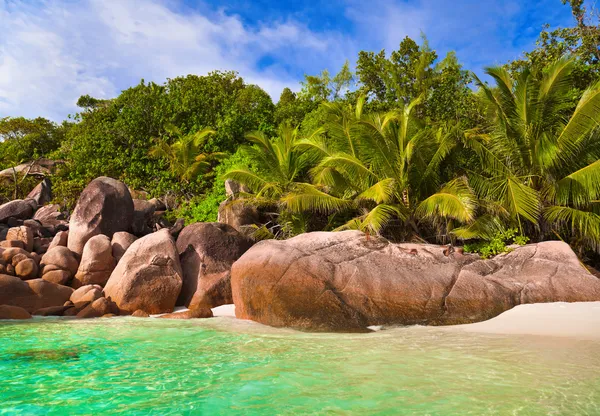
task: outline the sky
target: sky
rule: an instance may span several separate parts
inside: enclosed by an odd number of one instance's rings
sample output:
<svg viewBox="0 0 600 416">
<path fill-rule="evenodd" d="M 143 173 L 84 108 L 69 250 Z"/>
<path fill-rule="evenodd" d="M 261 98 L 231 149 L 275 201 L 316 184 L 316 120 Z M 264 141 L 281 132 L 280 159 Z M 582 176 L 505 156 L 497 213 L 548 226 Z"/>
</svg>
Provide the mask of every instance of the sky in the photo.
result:
<svg viewBox="0 0 600 416">
<path fill-rule="evenodd" d="M 485 66 L 502 64 L 531 49 L 544 23 L 555 27 L 572 25 L 571 9 L 559 0 L 345 0 L 313 1 L 221 0 L 0 0 L 0 116 L 45 117 L 58 122 L 77 111 L 76 102 L 79 96 L 87 94 L 97 98 L 111 98 L 142 80 L 163 83 L 166 79 L 189 74 L 203 75 L 213 70 L 236 70 L 249 83 L 258 84 L 276 100 L 285 86 L 298 90 L 304 74 L 316 74 L 325 68 L 335 74 L 347 59 L 354 66 L 359 51 L 394 51 L 406 35 L 418 40 L 423 32 L 440 57 L 453 49 L 466 68 L 481 74 Z"/>
</svg>

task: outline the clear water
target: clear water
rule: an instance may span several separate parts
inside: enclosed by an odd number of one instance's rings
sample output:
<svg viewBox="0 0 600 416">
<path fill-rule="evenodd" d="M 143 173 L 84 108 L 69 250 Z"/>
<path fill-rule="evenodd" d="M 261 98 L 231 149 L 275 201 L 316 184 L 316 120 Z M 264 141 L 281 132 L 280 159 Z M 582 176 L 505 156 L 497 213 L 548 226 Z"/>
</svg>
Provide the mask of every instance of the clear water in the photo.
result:
<svg viewBox="0 0 600 416">
<path fill-rule="evenodd" d="M 248 415 L 299 414 L 487 415 L 600 415 L 600 342 L 538 337 L 483 335 L 423 327 L 401 328 L 365 335 L 309 334 L 273 329 L 228 318 L 194 321 L 171 321 L 150 319 L 120 318 L 81 321 L 44 318 L 22 323 L 0 322 L 0 414 L 39 415 L 156 414 Z"/>
</svg>

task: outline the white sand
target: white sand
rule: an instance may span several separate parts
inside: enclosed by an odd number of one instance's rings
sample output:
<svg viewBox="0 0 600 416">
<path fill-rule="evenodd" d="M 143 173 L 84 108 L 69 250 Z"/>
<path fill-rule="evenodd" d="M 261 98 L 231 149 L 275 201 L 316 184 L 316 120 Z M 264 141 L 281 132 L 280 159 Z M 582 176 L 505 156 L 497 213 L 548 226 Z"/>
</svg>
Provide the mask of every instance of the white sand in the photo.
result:
<svg viewBox="0 0 600 416">
<path fill-rule="evenodd" d="M 223 305 L 212 309 L 214 317 L 235 317 L 235 304 L 229 304 L 227 305 Z M 175 307 L 174 312 L 184 312 L 190 309 L 183 306 Z M 149 316 L 153 318 L 159 317 L 166 314 L 154 314 Z"/>
<path fill-rule="evenodd" d="M 555 303 L 548 303 L 520 305 L 499 315 L 487 321 L 470 324 L 444 327 L 448 329 L 472 332 L 500 334 L 523 334 L 547 336 L 567 337 L 585 339 L 600 340 L 600 302 L 584 302 L 572 303 L 559 302 Z"/>
<path fill-rule="evenodd" d="M 233 304 L 227 304 L 229 305 L 224 305 L 214 308 L 212 308 L 213 315 L 216 317 L 235 317 L 235 305 Z"/>
</svg>

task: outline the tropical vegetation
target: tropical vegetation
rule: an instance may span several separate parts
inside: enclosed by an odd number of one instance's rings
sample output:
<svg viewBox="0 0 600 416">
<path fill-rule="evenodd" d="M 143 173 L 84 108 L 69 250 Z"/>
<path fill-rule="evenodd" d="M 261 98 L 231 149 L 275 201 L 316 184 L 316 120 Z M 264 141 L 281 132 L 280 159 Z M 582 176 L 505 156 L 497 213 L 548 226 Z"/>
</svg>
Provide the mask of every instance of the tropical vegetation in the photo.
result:
<svg viewBox="0 0 600 416">
<path fill-rule="evenodd" d="M 574 26 L 542 31 L 535 48 L 503 66 L 487 68 L 483 79 L 464 69 L 454 51 L 440 58 L 424 38 L 419 42 L 406 36 L 395 51 L 360 51 L 353 70 L 348 60 L 335 75 L 326 70 L 316 75 L 307 75 L 298 92 L 285 87 L 276 105 L 263 89 L 246 83 L 237 73 L 216 71 L 203 76 L 191 75 L 167 80 L 164 84 L 142 82 L 107 101 L 84 95 L 77 101 L 81 111 L 60 124 L 41 118 L 6 117 L 0 120 L 0 169 L 44 157 L 65 161 L 52 177 L 55 202 L 71 210 L 84 184 L 101 174 L 118 178 L 147 196 L 168 199 L 174 217 L 184 217 L 187 222 L 216 220 L 219 204 L 226 199 L 223 183 L 227 178 L 243 184 L 245 190 L 228 202 L 254 205 L 270 211 L 272 220 L 262 229 L 263 235 L 285 237 L 305 231 L 355 229 L 401 241 L 462 242 L 475 251 L 494 254 L 505 249 L 507 244 L 561 238 L 589 257 L 600 251 L 600 26 L 579 0 L 566 1 L 573 11 Z M 0 192 L 5 199 L 26 195 L 24 178 L 12 177 L 0 183 Z"/>
</svg>

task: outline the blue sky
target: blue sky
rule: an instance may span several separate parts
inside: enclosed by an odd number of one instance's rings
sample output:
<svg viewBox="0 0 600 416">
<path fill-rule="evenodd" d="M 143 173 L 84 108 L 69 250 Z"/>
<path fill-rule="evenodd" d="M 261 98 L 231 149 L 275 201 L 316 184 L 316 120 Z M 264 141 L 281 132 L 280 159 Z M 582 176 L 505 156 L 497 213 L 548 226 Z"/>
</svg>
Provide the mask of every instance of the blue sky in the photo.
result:
<svg viewBox="0 0 600 416">
<path fill-rule="evenodd" d="M 335 73 L 347 58 L 353 66 L 360 50 L 394 50 L 406 35 L 418 39 L 423 31 L 440 57 L 453 49 L 465 67 L 480 74 L 484 66 L 504 63 L 519 56 L 525 50 L 531 49 L 544 22 L 554 27 L 572 25 L 571 9 L 559 0 L 524 1 L 520 0 L 363 0 L 299 1 L 235 0 L 0 0 L 0 116 L 43 116 L 58 121 L 77 110 L 75 103 L 80 95 L 87 94 L 101 98 L 115 97 L 122 90 L 138 83 L 140 79 L 162 82 L 167 78 L 191 73 L 204 74 L 214 69 L 237 70 L 248 82 L 260 85 L 276 100 L 285 85 L 297 90 L 304 74 L 315 74 L 326 68 Z"/>
</svg>

